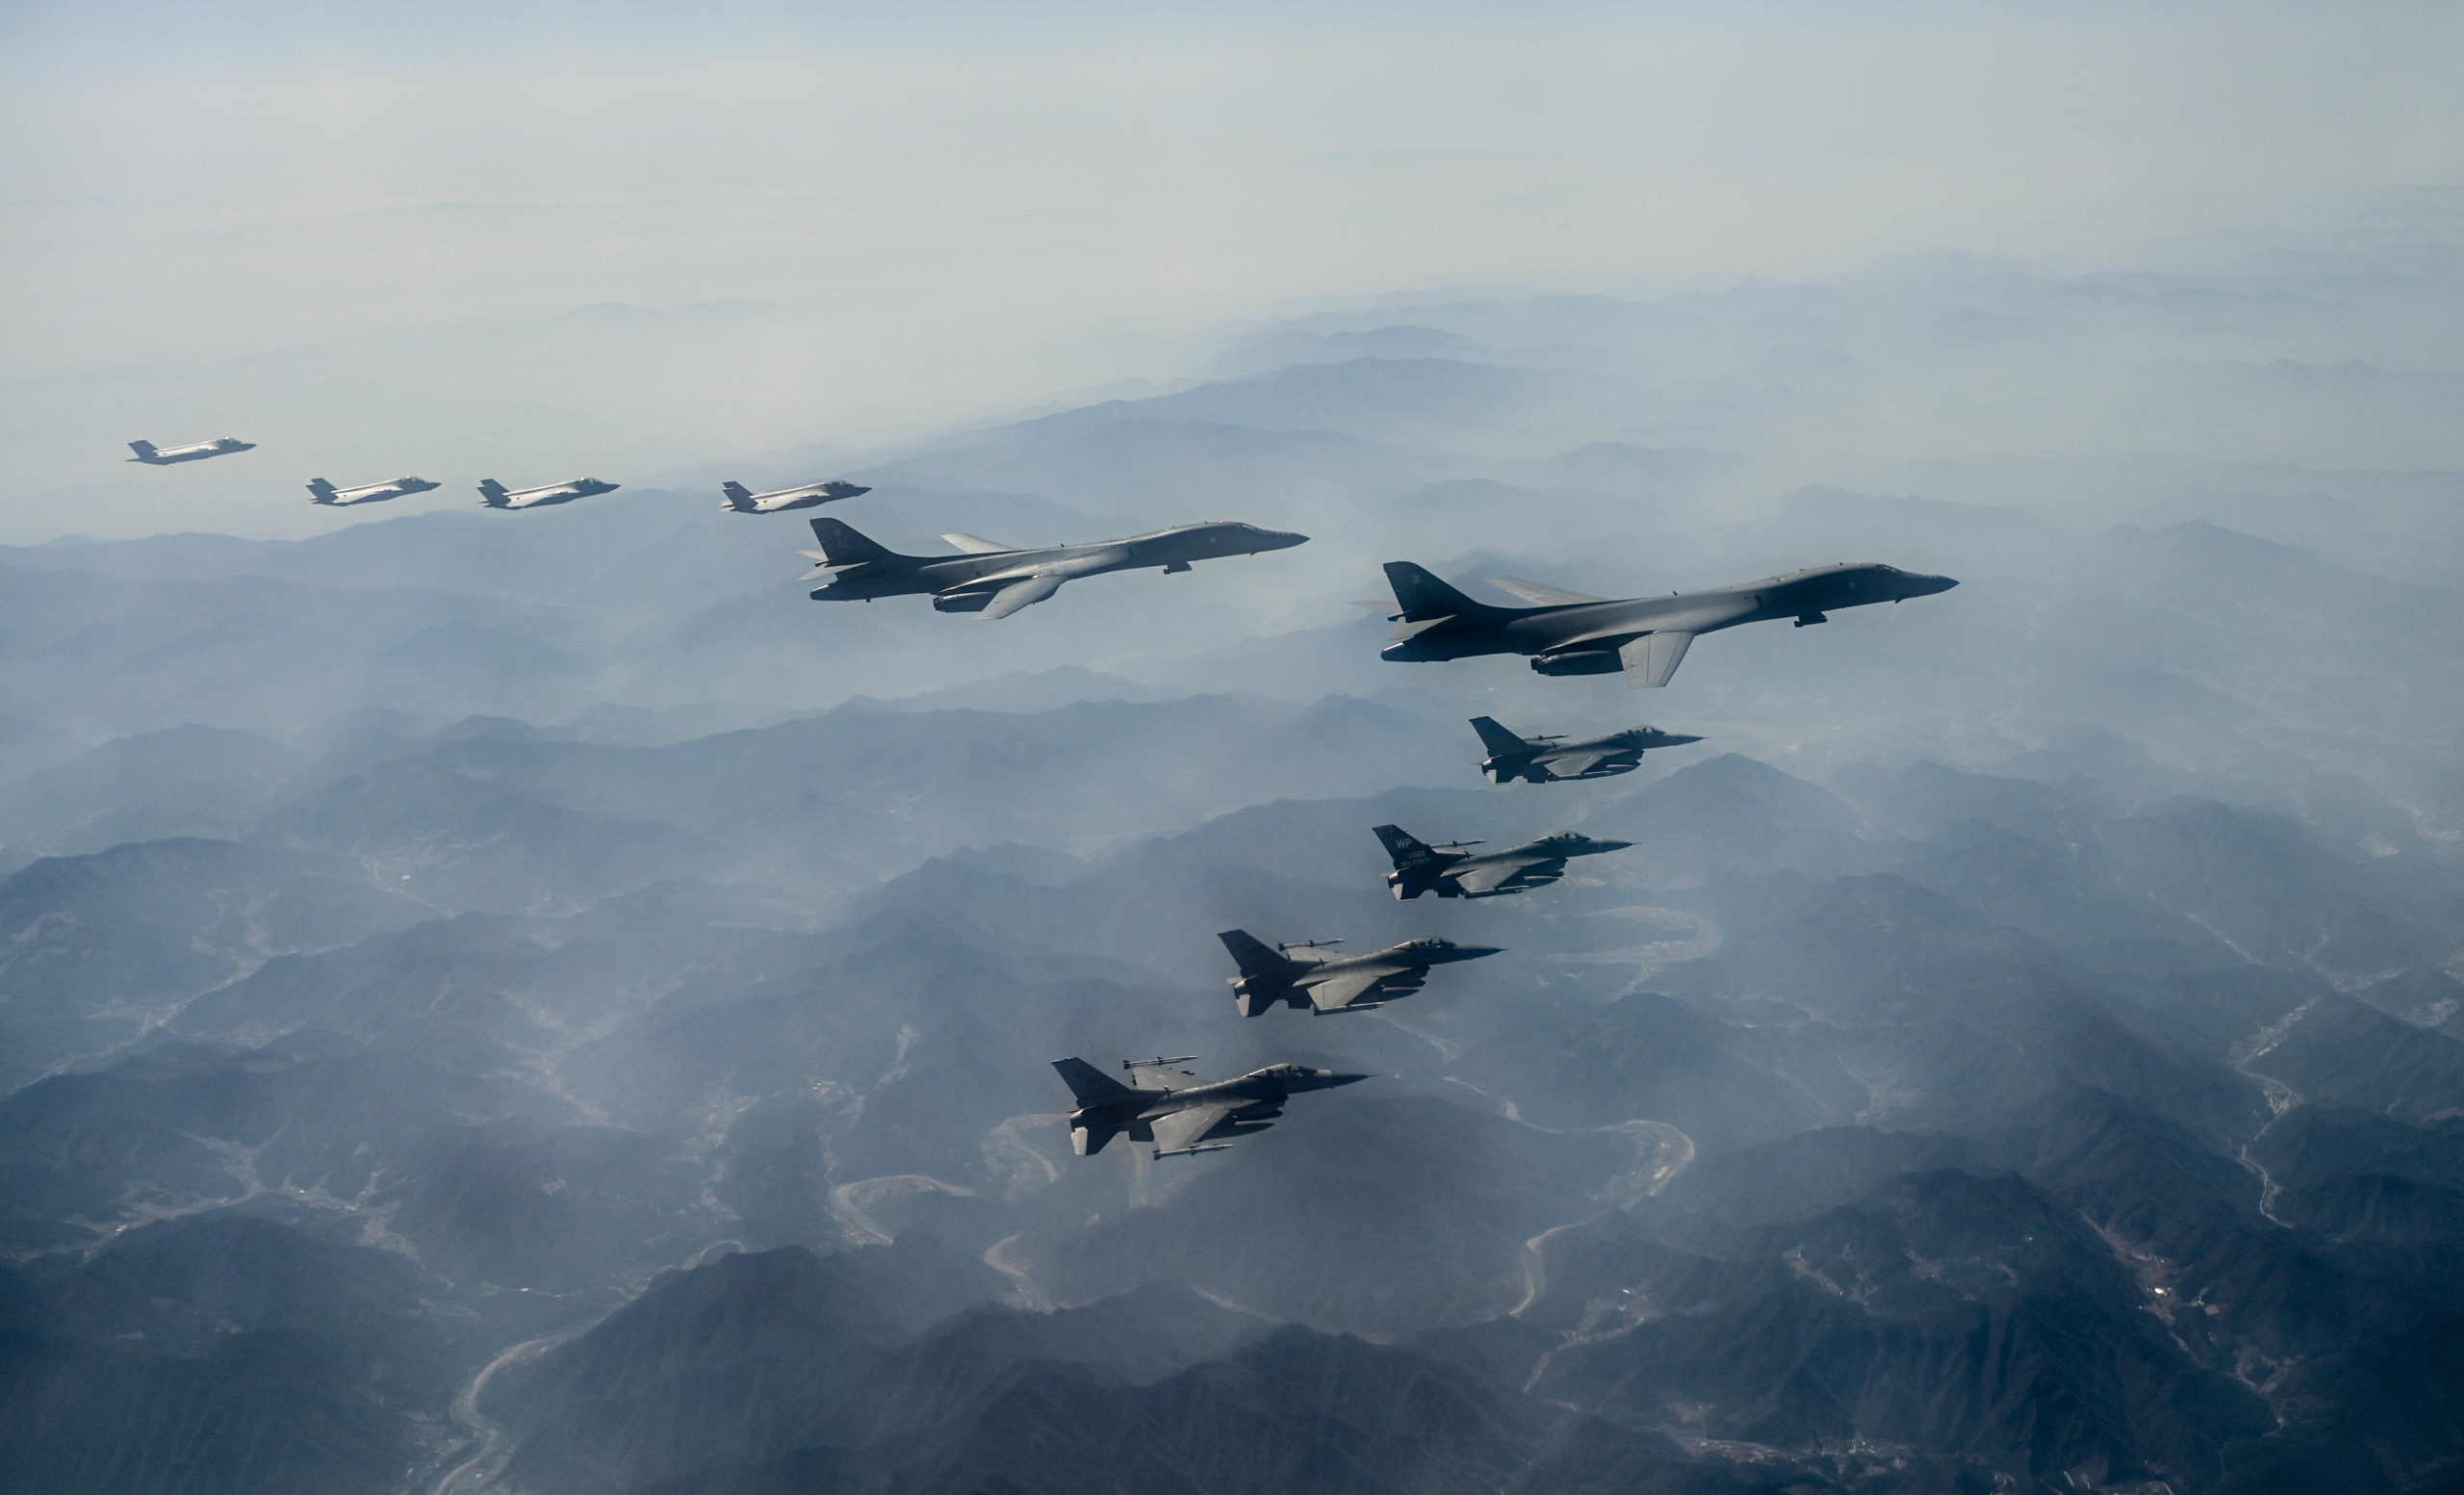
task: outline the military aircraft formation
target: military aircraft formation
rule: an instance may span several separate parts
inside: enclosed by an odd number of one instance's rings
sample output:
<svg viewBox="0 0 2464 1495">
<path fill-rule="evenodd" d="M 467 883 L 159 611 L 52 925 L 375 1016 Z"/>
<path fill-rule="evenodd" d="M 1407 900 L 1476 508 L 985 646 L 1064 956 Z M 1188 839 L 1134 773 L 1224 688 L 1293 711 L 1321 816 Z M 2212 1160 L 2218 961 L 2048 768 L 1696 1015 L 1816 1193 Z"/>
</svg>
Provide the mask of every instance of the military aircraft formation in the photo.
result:
<svg viewBox="0 0 2464 1495">
<path fill-rule="evenodd" d="M 1957 581 L 1874 563 L 1826 565 L 1707 591 L 1610 600 L 1506 577 L 1490 582 L 1528 606 L 1483 604 L 1410 561 L 1384 565 L 1398 610 L 1381 657 L 1405 663 L 1505 654 L 1527 656 L 1531 670 L 1549 676 L 1621 674 L 1631 688 L 1666 686 L 1698 635 L 1761 620 L 1821 625 L 1835 609 L 1938 594 Z M 941 537 L 956 554 L 914 556 L 890 550 L 838 519 L 815 516 L 811 600 L 839 602 L 925 595 L 935 610 L 999 619 L 1049 599 L 1070 580 L 1138 568 L 1188 573 L 1195 562 L 1292 548 L 1309 537 L 1227 520 L 1187 524 L 1111 541 L 1020 548 L 955 531 Z M 1092 1156 L 1124 1132 L 1161 1158 L 1213 1152 L 1271 1124 L 1293 1095 L 1355 1083 L 1369 1075 L 1282 1063 L 1213 1083 L 1180 1068 L 1186 1057 L 1121 1061 L 1127 1084 L 1075 1056 L 1052 1062 L 1074 1100 L 1067 1117 L 1074 1154 Z M 1239 1014 L 1253 1018 L 1281 1004 L 1321 1016 L 1371 1012 L 1422 989 L 1433 967 L 1502 954 L 1498 947 L 1420 937 L 1359 956 L 1336 954 L 1337 939 L 1269 944 L 1235 928 L 1218 936 L 1239 971 L 1230 981 Z M 1488 853 L 1477 839 L 1426 843 L 1391 823 L 1373 828 L 1393 864 L 1384 881 L 1396 898 L 1482 899 L 1516 894 L 1559 881 L 1570 860 L 1629 849 L 1632 843 L 1564 831 Z M 1574 741 L 1559 734 L 1524 737 L 1486 714 L 1470 720 L 1486 752 L 1478 767 L 1493 785 L 1583 782 L 1634 771 L 1647 752 L 1703 740 L 1644 726 Z M 720 488 L 727 511 L 759 515 L 809 508 L 871 492 L 867 487 L 835 478 L 760 493 L 731 479 Z M 589 477 L 516 490 L 488 478 L 477 485 L 484 507 L 510 510 L 555 505 L 614 491 L 619 485 Z M 307 484 L 313 503 L 345 507 L 434 490 L 437 482 L 410 477 L 345 489 L 320 477 Z M 133 461 L 162 467 L 253 450 L 253 444 L 228 438 L 166 449 L 132 441 Z"/>
<path fill-rule="evenodd" d="M 737 480 L 722 483 L 722 507 L 732 512 L 759 514 L 805 508 L 870 492 L 869 488 L 841 480 L 833 479 L 764 493 L 755 493 Z M 515 510 L 551 506 L 616 491 L 621 485 L 587 477 L 557 483 L 512 490 L 494 478 L 483 478 L 477 485 L 482 508 Z M 441 484 L 416 477 L 404 477 L 391 481 L 343 488 L 321 477 L 306 484 L 313 504 L 336 507 L 381 502 L 434 490 Z M 143 440 L 128 443 L 136 455 L 127 460 L 153 466 L 166 466 L 255 450 L 254 444 L 224 436 L 217 440 L 163 449 Z"/>
</svg>

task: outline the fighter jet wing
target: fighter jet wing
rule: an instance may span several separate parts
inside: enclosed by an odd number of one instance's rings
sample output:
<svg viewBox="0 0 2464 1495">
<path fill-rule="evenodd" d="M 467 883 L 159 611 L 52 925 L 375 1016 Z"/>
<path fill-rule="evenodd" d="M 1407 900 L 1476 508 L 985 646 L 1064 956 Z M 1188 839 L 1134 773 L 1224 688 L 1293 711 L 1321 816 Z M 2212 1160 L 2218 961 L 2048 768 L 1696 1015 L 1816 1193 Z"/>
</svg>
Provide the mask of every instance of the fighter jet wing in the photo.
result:
<svg viewBox="0 0 2464 1495">
<path fill-rule="evenodd" d="M 1577 778 L 1613 758 L 1621 755 L 1604 751 L 1561 755 L 1542 760 L 1540 764 L 1557 778 Z"/>
<path fill-rule="evenodd" d="M 1679 667 L 1695 634 L 1685 632 L 1658 632 L 1638 636 L 1622 645 L 1619 650 L 1629 687 L 1647 688 L 1664 686 Z"/>
<path fill-rule="evenodd" d="M 1196 1145 L 1212 1130 L 1246 1103 L 1236 1099 L 1205 1104 L 1171 1113 L 1151 1122 L 1154 1147 L 1159 1153 L 1182 1150 Z"/>
<path fill-rule="evenodd" d="M 1491 584 L 1536 606 L 1547 606 L 1577 605 L 1602 602 L 1605 599 L 1511 578 L 1499 577 L 1488 579 Z"/>
<path fill-rule="evenodd" d="M 1476 896 L 1496 891 L 1508 883 L 1519 883 L 1528 886 L 1553 881 L 1564 872 L 1564 860 L 1560 858 L 1523 863 L 1488 863 L 1472 867 L 1453 879 L 1465 893 Z"/>
<path fill-rule="evenodd" d="M 1335 1011 L 1350 1005 L 1364 996 L 1382 989 L 1389 991 L 1419 987 L 1418 971 L 1413 967 L 1380 967 L 1347 971 L 1307 988 L 1307 995 L 1318 1012 Z"/>
<path fill-rule="evenodd" d="M 1063 584 L 1064 578 L 1046 575 L 1036 575 L 1009 583 L 996 592 L 982 612 L 984 618 L 994 619 L 1006 617 L 1027 606 L 1054 596 Z"/>
<path fill-rule="evenodd" d="M 952 532 L 941 535 L 943 540 L 962 552 L 973 554 L 1006 554 L 1016 548 L 1000 544 L 962 532 Z"/>
</svg>

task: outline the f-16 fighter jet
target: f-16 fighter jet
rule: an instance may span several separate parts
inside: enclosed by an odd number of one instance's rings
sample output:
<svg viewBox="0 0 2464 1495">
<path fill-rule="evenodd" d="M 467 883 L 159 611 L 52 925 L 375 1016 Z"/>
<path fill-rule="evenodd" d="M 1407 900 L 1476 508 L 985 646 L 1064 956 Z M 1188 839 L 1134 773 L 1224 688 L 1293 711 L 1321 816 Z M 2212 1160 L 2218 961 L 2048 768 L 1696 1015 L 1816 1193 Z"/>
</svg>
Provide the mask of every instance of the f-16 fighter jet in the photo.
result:
<svg viewBox="0 0 2464 1495">
<path fill-rule="evenodd" d="M 809 593 L 814 601 L 869 600 L 879 597 L 930 594 L 937 611 L 980 613 L 987 618 L 1002 618 L 1053 596 L 1065 581 L 1107 572 L 1158 567 L 1168 573 L 1187 572 L 1194 561 L 1284 549 L 1305 543 L 1307 536 L 1226 521 L 1187 525 L 1114 541 L 1036 549 L 1014 549 L 960 532 L 941 536 L 962 554 L 953 556 L 911 556 L 889 551 L 840 521 L 819 516 L 809 522 L 822 549 L 800 553 L 822 563 L 801 580 L 827 579 L 827 584 Z"/>
<path fill-rule="evenodd" d="M 415 477 L 404 477 L 389 482 L 341 490 L 322 477 L 313 479 L 306 485 L 314 503 L 334 506 L 378 502 L 432 490 L 441 484 Z"/>
<path fill-rule="evenodd" d="M 1482 843 L 1477 840 L 1426 844 L 1390 824 L 1374 827 L 1374 832 L 1386 848 L 1395 867 L 1385 880 L 1399 900 L 1410 900 L 1432 889 L 1441 898 L 1495 896 L 1518 892 L 1559 880 L 1569 858 L 1613 852 L 1630 847 L 1631 842 L 1596 839 L 1572 832 L 1559 833 L 1495 853 L 1474 854 L 1465 849 Z"/>
<path fill-rule="evenodd" d="M 1397 661 L 1443 660 L 1502 653 L 1528 655 L 1532 670 L 1545 675 L 1624 674 L 1630 687 L 1666 685 L 1696 635 L 1752 622 L 1792 617 L 1798 627 L 1826 623 L 1828 610 L 1939 593 L 1959 584 L 1951 578 L 1903 572 L 1881 563 L 1838 564 L 1703 592 L 1657 598 L 1606 600 L 1508 578 L 1492 578 L 1492 583 L 1534 606 L 1521 608 L 1496 606 L 1475 601 L 1414 563 L 1390 561 L 1384 568 L 1400 609 L 1381 657 Z"/>
<path fill-rule="evenodd" d="M 756 494 L 737 481 L 722 483 L 725 509 L 741 513 L 770 513 L 808 507 L 867 493 L 870 488 L 839 480 L 828 480 L 791 488 Z"/>
<path fill-rule="evenodd" d="M 586 477 L 558 484 L 510 491 L 495 479 L 483 479 L 478 486 L 484 506 L 497 509 L 521 509 L 564 503 L 578 499 L 616 491 L 620 485 Z"/>
<path fill-rule="evenodd" d="M 1701 736 L 1668 734 L 1648 726 L 1630 729 L 1596 738 L 1570 742 L 1555 735 L 1522 737 L 1488 716 L 1470 719 L 1489 753 L 1480 765 L 1489 782 L 1502 785 L 1520 780 L 1535 784 L 1604 777 L 1630 771 L 1638 766 L 1641 755 L 1648 750 L 1702 741 Z"/>
<path fill-rule="evenodd" d="M 224 436 L 216 440 L 160 450 L 147 441 L 135 441 L 128 444 L 136 455 L 128 460 L 148 465 L 168 465 L 204 459 L 218 455 L 253 450 L 256 445 Z"/>
<path fill-rule="evenodd" d="M 1340 958 L 1326 949 L 1341 941 L 1313 941 L 1269 946 L 1237 928 L 1218 935 L 1243 973 L 1231 981 L 1239 1012 L 1245 1017 L 1255 1017 L 1280 1002 L 1319 1014 L 1371 1011 L 1390 1000 L 1419 991 L 1433 965 L 1474 960 L 1501 952 L 1499 947 L 1461 945 L 1436 937 L 1410 941 L 1370 954 Z"/>
<path fill-rule="evenodd" d="M 1209 1083 L 1174 1067 L 1190 1059 L 1168 1058 L 1122 1062 L 1134 1083 L 1124 1086 L 1082 1059 L 1074 1057 L 1052 1062 L 1078 1102 L 1068 1117 L 1074 1152 L 1083 1156 L 1099 1153 L 1116 1135 L 1126 1132 L 1134 1142 L 1153 1143 L 1155 1158 L 1219 1150 L 1230 1146 L 1229 1139 L 1263 1130 L 1281 1115 L 1283 1104 L 1295 1094 L 1348 1084 L 1371 1076 L 1287 1064 L 1271 1066 L 1233 1079 Z M 1186 1088 L 1173 1083 L 1183 1077 L 1194 1081 Z"/>
</svg>

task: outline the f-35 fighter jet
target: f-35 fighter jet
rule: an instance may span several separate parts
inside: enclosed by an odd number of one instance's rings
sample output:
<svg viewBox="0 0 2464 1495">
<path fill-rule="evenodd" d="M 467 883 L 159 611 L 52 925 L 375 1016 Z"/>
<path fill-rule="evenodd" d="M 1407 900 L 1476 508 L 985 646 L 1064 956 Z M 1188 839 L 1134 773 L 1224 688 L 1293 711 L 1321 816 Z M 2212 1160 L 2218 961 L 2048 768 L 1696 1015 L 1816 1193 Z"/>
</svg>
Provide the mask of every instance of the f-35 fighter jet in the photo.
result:
<svg viewBox="0 0 2464 1495">
<path fill-rule="evenodd" d="M 1457 944 L 1440 938 L 1411 940 L 1370 954 L 1340 958 L 1326 949 L 1341 941 L 1315 941 L 1279 944 L 1271 948 L 1237 928 L 1218 935 L 1243 973 L 1231 981 L 1242 1017 L 1256 1017 L 1280 1001 L 1296 1008 L 1308 1007 L 1317 1015 L 1373 1010 L 1389 1000 L 1419 991 L 1433 965 L 1472 960 L 1501 953 L 1499 947 Z"/>
<path fill-rule="evenodd" d="M 756 494 L 740 483 L 731 480 L 722 484 L 725 509 L 745 513 L 770 513 L 809 507 L 868 493 L 870 488 L 840 480 L 828 480 L 791 488 Z"/>
<path fill-rule="evenodd" d="M 558 484 L 510 491 L 495 479 L 484 479 L 477 485 L 485 506 L 498 509 L 520 509 L 564 503 L 578 499 L 615 491 L 620 485 L 585 477 Z"/>
<path fill-rule="evenodd" d="M 1647 750 L 1699 742 L 1701 736 L 1668 734 L 1647 725 L 1581 741 L 1566 741 L 1560 735 L 1522 737 L 1488 716 L 1470 719 L 1489 754 L 1479 765 L 1490 782 L 1502 785 L 1520 780 L 1535 784 L 1604 777 L 1634 770 Z"/>
<path fill-rule="evenodd" d="M 439 483 L 415 477 L 404 477 L 390 482 L 342 489 L 321 477 L 313 479 L 306 485 L 314 503 L 330 506 L 341 506 L 384 501 L 436 489 Z"/>
<path fill-rule="evenodd" d="M 137 454 L 128 460 L 148 465 L 168 465 L 204 459 L 218 455 L 253 450 L 255 445 L 229 436 L 215 440 L 160 450 L 147 441 L 133 441 L 127 445 Z"/>
<path fill-rule="evenodd" d="M 1559 833 L 1495 853 L 1475 854 L 1465 849 L 1482 843 L 1476 840 L 1430 844 L 1422 842 L 1391 823 L 1373 828 L 1395 865 L 1385 881 L 1399 900 L 1409 900 L 1433 889 L 1441 898 L 1474 898 L 1515 893 L 1556 881 L 1563 875 L 1567 859 L 1626 849 L 1633 843 L 1592 838 L 1574 832 Z"/>
<path fill-rule="evenodd" d="M 1078 1057 L 1052 1062 L 1078 1102 L 1068 1116 L 1074 1153 L 1083 1156 L 1098 1154 L 1115 1136 L 1126 1131 L 1133 1141 L 1152 1143 L 1156 1159 L 1223 1149 L 1233 1138 L 1263 1130 L 1281 1115 L 1282 1107 L 1292 1095 L 1349 1084 L 1371 1076 L 1287 1064 L 1270 1066 L 1230 1080 L 1208 1083 L 1173 1067 L 1190 1061 L 1185 1057 L 1122 1062 L 1136 1084 L 1124 1086 Z M 1191 1078 L 1194 1083 L 1181 1088 L 1173 1080 Z"/>
<path fill-rule="evenodd" d="M 1532 670 L 1545 675 L 1625 674 L 1628 685 L 1638 688 L 1666 685 L 1696 635 L 1752 622 L 1792 617 L 1798 627 L 1823 623 L 1832 609 L 1939 593 L 1959 584 L 1951 578 L 1911 573 L 1873 563 L 1833 565 L 1694 594 L 1611 601 L 1508 578 L 1493 578 L 1491 583 L 1533 605 L 1520 609 L 1476 602 L 1414 563 L 1390 561 L 1384 568 L 1400 609 L 1381 657 L 1397 661 L 1443 660 L 1502 653 L 1528 655 Z"/>
<path fill-rule="evenodd" d="M 818 516 L 809 521 L 821 550 L 801 553 L 822 563 L 801 580 L 828 579 L 808 595 L 816 601 L 869 600 L 879 597 L 932 594 L 935 609 L 1001 618 L 1053 596 L 1066 580 L 1107 572 L 1158 567 L 1168 573 L 1187 572 L 1194 561 L 1283 549 L 1305 543 L 1307 536 L 1233 522 L 1212 522 L 1181 526 L 1115 541 L 1018 550 L 960 532 L 941 536 L 962 554 L 953 556 L 911 556 L 889 551 L 840 521 Z"/>
</svg>

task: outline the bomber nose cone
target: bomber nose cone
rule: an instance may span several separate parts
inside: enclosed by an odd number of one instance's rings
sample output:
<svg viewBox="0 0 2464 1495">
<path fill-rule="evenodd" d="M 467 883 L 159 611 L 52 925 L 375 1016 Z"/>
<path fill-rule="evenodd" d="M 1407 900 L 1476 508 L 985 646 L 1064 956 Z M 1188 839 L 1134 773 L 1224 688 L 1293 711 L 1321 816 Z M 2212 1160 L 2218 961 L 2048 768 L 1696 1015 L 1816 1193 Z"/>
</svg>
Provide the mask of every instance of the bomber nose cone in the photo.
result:
<svg viewBox="0 0 2464 1495">
<path fill-rule="evenodd" d="M 1917 596 L 1937 594 L 1953 588 L 1960 584 L 1957 580 L 1944 576 L 1927 575 L 1916 579 L 1909 594 Z"/>
<path fill-rule="evenodd" d="M 1262 529 L 1259 534 L 1258 551 L 1279 550 L 1294 547 L 1308 542 L 1309 536 L 1296 532 Z"/>
</svg>

